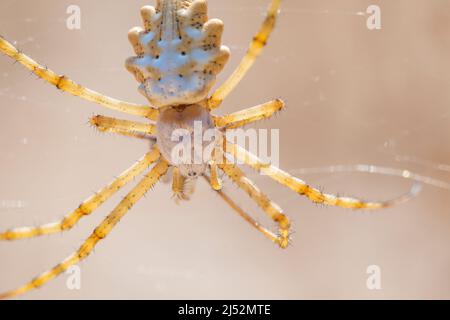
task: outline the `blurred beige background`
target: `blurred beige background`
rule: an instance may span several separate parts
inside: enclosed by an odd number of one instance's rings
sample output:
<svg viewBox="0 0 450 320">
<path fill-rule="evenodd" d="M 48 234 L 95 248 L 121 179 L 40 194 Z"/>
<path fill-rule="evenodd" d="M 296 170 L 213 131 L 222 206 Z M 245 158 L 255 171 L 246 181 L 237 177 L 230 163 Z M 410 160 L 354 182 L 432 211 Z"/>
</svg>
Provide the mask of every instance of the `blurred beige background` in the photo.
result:
<svg viewBox="0 0 450 320">
<path fill-rule="evenodd" d="M 81 290 L 67 290 L 65 275 L 24 297 L 37 299 L 120 298 L 155 299 L 248 298 L 261 299 L 360 298 L 364 299 L 397 298 L 450 299 L 450 201 L 448 188 L 426 185 L 418 198 L 398 207 L 370 214 L 317 206 L 264 177 L 253 174 L 254 179 L 292 218 L 295 231 L 293 246 L 283 252 L 250 227 L 201 181 L 191 202 L 178 206 L 171 200 L 170 186 L 161 184 L 136 206 L 111 234 L 81 266 Z M 277 29 L 263 55 L 245 79 L 218 112 L 227 114 L 280 96 L 288 102 L 288 109 L 272 120 L 256 124 L 258 128 L 279 128 L 281 143 L 280 158 L 282 167 L 292 172 L 311 167 L 363 163 L 410 170 L 423 176 L 450 182 L 450 75 L 450 2 L 446 0 L 339 0 L 285 0 Z M 113 116 L 118 114 L 56 90 L 41 81 L 7 57 L 0 56 L 0 229 L 56 221 L 130 165 L 148 149 L 146 142 L 97 133 L 87 125 L 88 117 L 97 113 Z M 125 100 L 145 102 L 137 91 L 137 83 L 123 66 L 125 59 L 133 53 L 127 39 L 127 30 L 140 24 L 139 9 L 149 1 L 2 0 L 0 6 L 0 33 L 38 61 L 97 91 Z M 118 195 L 69 233 L 11 243 L 0 243 L 0 292 L 18 286 L 57 263 L 75 250 L 119 200 Z M 224 41 L 232 50 L 232 59 L 218 81 L 223 81 L 238 63 L 261 20 L 270 0 L 210 0 L 210 16 L 221 18 L 226 26 Z M 412 183 L 402 178 L 358 173 L 304 174 L 304 179 L 329 191 L 371 199 L 386 199 L 405 193 Z M 361 15 L 371 3 L 382 8 L 382 31 L 369 31 L 366 27 L 367 16 Z M 225 187 L 241 206 L 272 226 L 244 194 L 227 181 Z M 82 21 L 81 30 L 71 31 L 66 28 L 66 8 L 73 3 L 81 7 Z M 378 264 L 382 273 L 382 290 L 368 291 L 366 268 Z"/>
</svg>

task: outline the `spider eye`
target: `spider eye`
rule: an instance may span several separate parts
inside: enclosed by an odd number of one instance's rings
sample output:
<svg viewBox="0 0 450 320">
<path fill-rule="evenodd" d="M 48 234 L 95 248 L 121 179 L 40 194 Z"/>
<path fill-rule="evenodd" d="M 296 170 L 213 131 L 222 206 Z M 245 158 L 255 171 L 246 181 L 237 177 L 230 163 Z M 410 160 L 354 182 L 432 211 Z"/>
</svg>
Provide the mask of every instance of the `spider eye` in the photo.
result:
<svg viewBox="0 0 450 320">
<path fill-rule="evenodd" d="M 192 178 L 197 176 L 197 172 L 193 171 L 190 171 L 188 174 L 188 176 Z"/>
</svg>

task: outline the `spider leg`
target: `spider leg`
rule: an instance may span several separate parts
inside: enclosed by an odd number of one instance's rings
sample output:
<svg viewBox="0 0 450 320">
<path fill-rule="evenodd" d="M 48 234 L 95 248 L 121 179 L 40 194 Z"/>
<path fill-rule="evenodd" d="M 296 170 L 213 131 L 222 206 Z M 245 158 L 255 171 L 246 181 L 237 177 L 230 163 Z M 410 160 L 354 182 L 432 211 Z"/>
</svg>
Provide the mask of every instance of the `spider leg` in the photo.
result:
<svg viewBox="0 0 450 320">
<path fill-rule="evenodd" d="M 233 129 L 244 126 L 252 122 L 260 120 L 269 118 L 277 112 L 281 110 L 285 107 L 285 103 L 281 99 L 277 99 L 272 101 L 243 110 L 227 115 L 219 117 L 215 117 L 214 119 L 216 127 L 229 129 Z"/>
<path fill-rule="evenodd" d="M 0 299 L 11 298 L 25 293 L 29 291 L 40 287 L 62 273 L 70 267 L 85 259 L 93 250 L 99 241 L 105 239 L 112 230 L 131 208 L 136 203 L 137 203 L 144 194 L 149 191 L 166 172 L 168 168 L 168 164 L 165 160 L 161 159 L 143 179 L 134 187 L 105 219 L 97 226 L 89 238 L 81 245 L 77 251 L 51 269 L 38 276 L 28 283 L 16 289 L 0 294 Z"/>
<path fill-rule="evenodd" d="M 96 115 L 90 119 L 90 124 L 96 127 L 99 131 L 104 132 L 114 133 L 138 138 L 145 139 L 156 134 L 156 126 L 152 124 L 148 124 L 137 122 L 125 120 L 117 119 L 100 115 Z"/>
<path fill-rule="evenodd" d="M 230 77 L 225 82 L 225 83 L 216 90 L 208 101 L 208 105 L 211 110 L 216 109 L 228 95 L 237 85 L 245 75 L 254 63 L 256 59 L 260 54 L 266 44 L 269 37 L 275 25 L 281 1 L 282 0 L 272 0 L 271 4 L 268 10 L 267 15 L 259 31 L 253 39 L 246 54 L 241 61 L 239 65 Z"/>
<path fill-rule="evenodd" d="M 210 165 L 210 169 L 211 173 L 210 178 L 210 184 L 212 188 L 216 191 L 220 191 L 222 188 L 222 182 L 219 176 L 218 170 L 218 166 L 216 162 L 214 160 Z"/>
<path fill-rule="evenodd" d="M 274 240 L 281 248 L 285 248 L 289 245 L 290 227 L 290 222 L 286 215 L 284 215 L 282 209 L 272 201 L 249 179 L 245 175 L 236 165 L 224 164 L 220 164 L 219 166 L 229 178 L 251 197 L 261 209 L 263 209 L 267 216 L 277 223 L 279 226 L 279 235 Z"/>
<path fill-rule="evenodd" d="M 0 36 L 0 52 L 2 52 L 24 66 L 36 75 L 57 88 L 84 99 L 104 106 L 108 108 L 128 114 L 145 117 L 156 121 L 158 114 L 158 109 L 144 105 L 139 105 L 118 100 L 104 95 L 84 87 L 76 83 L 65 76 L 57 74 L 46 67 L 40 65 L 30 57 L 24 54 L 3 38 Z"/>
<path fill-rule="evenodd" d="M 295 192 L 306 197 L 310 200 L 316 203 L 334 206 L 351 209 L 361 209 L 370 210 L 386 208 L 406 202 L 416 196 L 418 191 L 416 188 L 412 188 L 409 193 L 394 199 L 378 202 L 367 202 L 359 199 L 347 197 L 342 197 L 325 193 L 309 185 L 305 182 L 270 164 L 264 163 L 255 155 L 236 144 L 226 141 L 226 152 L 230 154 L 236 159 L 246 164 L 255 170 L 270 177 L 277 182 L 289 188 Z"/>
<path fill-rule="evenodd" d="M 165 184 L 169 184 L 173 179 L 173 171 L 174 167 L 172 166 L 170 166 L 166 174 L 161 178 L 160 182 L 164 183 Z"/>
<path fill-rule="evenodd" d="M 129 182 L 145 170 L 153 163 L 159 159 L 160 155 L 159 151 L 155 148 L 134 164 L 134 165 L 124 172 L 111 183 L 86 200 L 76 209 L 65 217 L 59 222 L 52 223 L 37 227 L 26 227 L 9 230 L 0 234 L 0 240 L 16 240 L 35 237 L 57 233 L 70 230 L 82 217 L 89 215 L 108 199 Z"/>
<path fill-rule="evenodd" d="M 211 160 L 209 161 L 210 177 L 209 176 L 211 186 L 214 190 L 218 191 L 222 189 L 222 182 L 219 176 L 219 172 L 218 163 L 224 163 L 224 159 L 225 160 L 223 151 L 222 146 L 224 142 L 223 134 L 221 134 L 217 136 L 216 135 L 215 146 L 213 150 L 212 149 Z"/>
<path fill-rule="evenodd" d="M 241 208 L 227 195 L 222 191 L 224 190 L 215 190 L 220 197 L 246 221 L 252 226 L 259 231 L 268 238 L 275 243 L 278 243 L 278 236 L 263 226 L 257 221 L 248 214 Z M 209 183 L 211 178 L 207 176 L 204 175 L 205 180 Z"/>
<path fill-rule="evenodd" d="M 189 200 L 189 196 L 186 192 L 186 177 L 182 176 L 178 168 L 174 167 L 172 172 L 173 176 L 172 185 L 173 196 L 176 202 L 179 203 L 179 201 L 184 200 L 186 201 Z"/>
</svg>

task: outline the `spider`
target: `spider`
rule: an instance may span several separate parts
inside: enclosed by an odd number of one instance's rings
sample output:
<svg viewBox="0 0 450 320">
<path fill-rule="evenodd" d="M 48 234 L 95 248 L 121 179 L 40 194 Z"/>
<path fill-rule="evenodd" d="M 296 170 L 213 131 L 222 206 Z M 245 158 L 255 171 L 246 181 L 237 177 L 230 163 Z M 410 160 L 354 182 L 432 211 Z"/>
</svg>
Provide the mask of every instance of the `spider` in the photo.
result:
<svg viewBox="0 0 450 320">
<path fill-rule="evenodd" d="M 224 116 L 215 116 L 211 114 L 240 82 L 262 51 L 275 25 L 281 0 L 272 0 L 259 31 L 250 43 L 249 49 L 232 75 L 209 97 L 209 92 L 213 85 L 217 74 L 221 72 L 228 60 L 230 53 L 228 48 L 220 44 L 224 24 L 218 19 L 207 19 L 207 0 L 157 0 L 156 6 L 144 6 L 141 10 L 144 28 L 132 28 L 129 33 L 129 39 L 137 55 L 126 60 L 126 67 L 140 83 L 139 90 L 149 101 L 151 105 L 139 105 L 117 100 L 81 86 L 64 75 L 59 75 L 30 58 L 4 39 L 0 37 L 0 50 L 44 80 L 60 90 L 123 113 L 144 118 L 143 123 L 96 115 L 89 121 L 102 132 L 109 132 L 136 138 L 147 137 L 154 141 L 150 151 L 108 185 L 86 200 L 60 221 L 36 227 L 17 228 L 0 233 L 0 240 L 15 240 L 35 237 L 68 231 L 82 218 L 89 215 L 129 182 L 142 173 L 147 172 L 140 182 L 130 191 L 75 252 L 51 269 L 36 277 L 28 283 L 13 290 L 0 294 L 0 298 L 14 297 L 40 287 L 89 256 L 98 242 L 105 238 L 133 206 L 143 196 L 165 175 L 172 169 L 172 189 L 177 198 L 186 201 L 189 197 L 186 187 L 187 183 L 202 176 L 220 196 L 227 203 L 252 226 L 281 248 L 286 248 L 290 241 L 290 221 L 281 208 L 268 198 L 243 172 L 234 162 L 218 157 L 220 151 L 237 159 L 248 166 L 316 203 L 354 209 L 379 209 L 391 206 L 407 200 L 407 196 L 383 202 L 370 202 L 327 194 L 274 166 L 263 161 L 242 147 L 224 138 L 220 139 L 209 158 L 200 163 L 173 163 L 171 156 L 174 146 L 170 139 L 172 131 L 181 128 L 192 130 L 194 122 L 199 122 L 207 129 L 216 129 L 221 133 L 270 117 L 285 108 L 284 102 L 278 99 Z M 278 232 L 273 232 L 266 228 L 244 211 L 228 196 L 222 191 L 221 171 L 247 194 L 278 226 Z"/>
</svg>

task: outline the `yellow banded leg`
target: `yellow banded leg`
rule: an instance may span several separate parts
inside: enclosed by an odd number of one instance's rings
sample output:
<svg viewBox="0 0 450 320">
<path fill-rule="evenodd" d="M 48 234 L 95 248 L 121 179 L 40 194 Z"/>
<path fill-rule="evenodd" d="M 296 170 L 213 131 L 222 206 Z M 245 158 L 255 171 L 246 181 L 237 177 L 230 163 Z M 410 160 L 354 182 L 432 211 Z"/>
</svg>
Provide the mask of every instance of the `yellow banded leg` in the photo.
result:
<svg viewBox="0 0 450 320">
<path fill-rule="evenodd" d="M 268 176 L 279 183 L 289 188 L 295 192 L 306 197 L 316 203 L 334 206 L 351 209 L 361 209 L 370 210 L 386 208 L 406 202 L 416 195 L 412 192 L 397 198 L 385 201 L 377 202 L 370 202 L 348 197 L 342 197 L 330 194 L 324 193 L 318 189 L 311 186 L 302 180 L 292 176 L 279 168 L 263 162 L 255 155 L 236 144 L 226 142 L 226 152 L 230 154 L 237 159 L 248 165 L 259 172 Z"/>
<path fill-rule="evenodd" d="M 140 137 L 143 135 L 156 135 L 156 126 L 152 124 L 148 124 L 125 120 L 117 119 L 100 115 L 96 115 L 90 119 L 90 124 L 96 127 L 99 131 L 103 132 L 107 132 L 119 134 L 129 136 Z"/>
<path fill-rule="evenodd" d="M 160 157 L 160 153 L 157 149 L 153 149 L 131 167 L 124 172 L 111 183 L 86 200 L 75 210 L 66 216 L 59 222 L 51 223 L 38 227 L 26 227 L 9 230 L 0 234 L 0 240 L 15 240 L 35 237 L 57 233 L 69 230 L 83 217 L 89 215 L 102 204 L 124 186 L 146 169 Z"/>
<path fill-rule="evenodd" d="M 261 232 L 262 234 L 275 243 L 278 243 L 278 236 L 263 226 L 257 221 L 249 215 L 241 208 L 227 195 L 222 191 L 224 190 L 216 190 L 217 194 L 233 209 L 246 221 L 257 230 Z M 210 181 L 210 177 L 204 176 L 205 180 L 209 183 Z"/>
<path fill-rule="evenodd" d="M 246 54 L 243 58 L 239 65 L 230 77 L 226 81 L 225 83 L 216 90 L 208 102 L 209 109 L 212 110 L 218 107 L 226 97 L 237 85 L 245 75 L 254 63 L 257 57 L 258 57 L 265 46 L 271 33 L 274 28 L 280 6 L 281 0 L 272 0 L 265 19 L 259 31 L 253 39 Z"/>
<path fill-rule="evenodd" d="M 279 234 L 275 241 L 281 248 L 285 248 L 289 245 L 290 227 L 290 222 L 286 215 L 284 215 L 282 209 L 272 201 L 249 179 L 245 175 L 237 166 L 228 164 L 221 164 L 219 166 L 231 180 L 235 183 L 253 199 L 260 208 L 264 210 L 268 217 L 279 224 Z"/>
<path fill-rule="evenodd" d="M 210 180 L 210 184 L 212 188 L 216 191 L 218 191 L 222 189 L 222 184 L 218 171 L 218 167 L 217 163 L 213 161 L 210 166 L 211 173 Z"/>
<path fill-rule="evenodd" d="M 230 129 L 241 127 L 253 122 L 269 118 L 277 112 L 281 111 L 285 106 L 284 102 L 280 98 L 254 107 L 246 109 L 227 115 L 219 117 L 215 117 L 214 119 L 216 127 Z"/>
<path fill-rule="evenodd" d="M 142 196 L 155 185 L 158 180 L 165 174 L 168 168 L 168 163 L 164 160 L 160 160 L 153 168 L 139 183 L 115 208 L 97 227 L 86 241 L 80 246 L 78 250 L 53 268 L 38 276 L 28 283 L 16 289 L 0 294 L 0 299 L 11 298 L 25 293 L 31 290 L 38 288 L 59 275 L 72 266 L 85 259 L 93 250 L 99 241 L 103 240 L 132 207 L 135 203 L 139 201 Z"/>
<path fill-rule="evenodd" d="M 185 185 L 186 187 L 186 178 L 182 175 L 177 167 L 173 167 L 173 171 L 172 172 L 173 176 L 172 185 L 173 197 L 177 203 L 182 200 L 186 201 L 190 199 L 188 194 L 186 194 Z"/>
<path fill-rule="evenodd" d="M 108 108 L 128 114 L 149 118 L 156 121 L 159 113 L 158 109 L 144 105 L 139 105 L 118 100 L 99 93 L 84 87 L 76 83 L 65 76 L 57 74 L 46 67 L 40 65 L 30 57 L 22 53 L 9 42 L 0 36 L 0 52 L 2 52 L 24 66 L 36 75 L 57 88 L 84 99 L 104 106 Z"/>
</svg>

